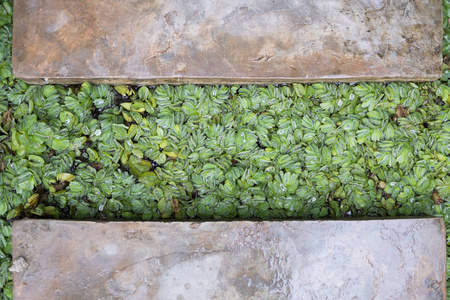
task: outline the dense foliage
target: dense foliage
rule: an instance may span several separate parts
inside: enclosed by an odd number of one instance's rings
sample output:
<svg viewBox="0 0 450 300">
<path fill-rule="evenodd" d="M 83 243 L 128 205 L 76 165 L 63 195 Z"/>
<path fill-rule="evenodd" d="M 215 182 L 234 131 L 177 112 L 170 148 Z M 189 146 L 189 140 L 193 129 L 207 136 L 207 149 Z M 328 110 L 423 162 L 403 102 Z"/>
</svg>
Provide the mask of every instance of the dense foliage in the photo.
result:
<svg viewBox="0 0 450 300">
<path fill-rule="evenodd" d="M 438 81 L 430 83 L 391 83 L 325 84 L 269 86 L 178 86 L 138 87 L 83 84 L 79 86 L 29 85 L 13 78 L 10 65 L 12 1 L 3 1 L 0 6 L 0 214 L 0 285 L 3 299 L 12 297 L 11 273 L 7 271 L 11 258 L 10 219 L 26 217 L 121 219 L 200 218 L 216 219 L 247 218 L 319 218 L 326 217 L 440 215 L 450 222 L 450 90 L 447 73 Z M 444 55 L 449 51 L 447 42 L 449 3 L 444 1 Z"/>
<path fill-rule="evenodd" d="M 315 217 L 357 215 L 375 216 L 432 214 L 432 193 L 449 197 L 450 139 L 450 107 L 435 93 L 445 93 L 445 89 L 437 83 L 416 85 L 399 83 L 346 85 L 324 84 L 258 87 L 254 86 L 159 86 L 154 89 L 116 86 L 117 93 L 110 86 L 85 83 L 78 89 L 58 86 L 30 86 L 20 81 L 11 88 L 4 102 L 2 148 L 2 194 L 5 199 L 0 206 L 0 214 L 8 212 L 7 219 L 35 214 L 48 217 L 149 219 L 168 218 L 258 218 Z"/>
</svg>

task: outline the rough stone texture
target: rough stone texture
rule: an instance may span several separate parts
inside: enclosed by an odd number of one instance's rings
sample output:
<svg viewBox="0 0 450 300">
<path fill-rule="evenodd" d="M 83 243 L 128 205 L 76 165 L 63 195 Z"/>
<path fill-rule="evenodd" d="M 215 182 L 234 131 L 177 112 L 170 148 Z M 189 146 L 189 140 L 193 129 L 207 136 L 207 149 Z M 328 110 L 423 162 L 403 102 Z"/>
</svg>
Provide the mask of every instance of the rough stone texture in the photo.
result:
<svg viewBox="0 0 450 300">
<path fill-rule="evenodd" d="M 110 0 L 97 1 L 87 0 L 14 0 L 13 67 L 15 76 L 31 83 L 77 83 L 87 80 L 94 82 L 137 84 L 182 83 L 283 83 L 307 81 L 357 81 L 361 80 L 382 81 L 397 80 L 418 81 L 439 79 L 442 69 L 442 0 L 330 0 L 326 1 L 304 0 L 280 0 L 270 1 L 248 0 L 176 0 L 172 1 Z"/>
<path fill-rule="evenodd" d="M 445 299 L 445 270 L 446 262 L 445 227 L 442 219 L 434 218 L 415 219 L 365 220 L 354 221 L 216 222 L 191 223 L 187 222 L 164 223 L 160 222 L 113 222 L 107 223 L 80 221 L 34 220 L 15 221 L 13 227 L 13 262 L 14 299 L 247 299 Z"/>
</svg>

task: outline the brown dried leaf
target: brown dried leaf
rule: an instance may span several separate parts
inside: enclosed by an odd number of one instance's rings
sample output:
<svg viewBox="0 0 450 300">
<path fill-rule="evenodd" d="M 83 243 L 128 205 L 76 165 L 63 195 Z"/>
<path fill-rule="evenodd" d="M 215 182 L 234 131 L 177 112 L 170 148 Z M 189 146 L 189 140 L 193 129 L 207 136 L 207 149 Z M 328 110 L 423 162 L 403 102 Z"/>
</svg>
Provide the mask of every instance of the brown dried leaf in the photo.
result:
<svg viewBox="0 0 450 300">
<path fill-rule="evenodd" d="M 4 111 L 3 118 L 3 126 L 4 126 L 11 122 L 12 120 L 11 114 L 12 110 L 12 108 L 9 108 L 5 113 Z"/>
<path fill-rule="evenodd" d="M 98 171 L 102 169 L 103 168 L 101 164 L 92 163 L 89 165 Z"/>
<path fill-rule="evenodd" d="M 379 181 L 377 185 L 379 188 L 384 189 L 386 187 L 386 183 L 383 181 Z"/>
<path fill-rule="evenodd" d="M 410 112 L 410 109 L 407 107 L 403 107 L 402 105 L 398 105 L 396 108 L 396 116 L 399 118 L 403 118 L 408 116 Z"/>
<path fill-rule="evenodd" d="M 172 198 L 171 202 L 173 209 L 175 213 L 180 211 L 179 205 L 178 204 L 178 200 L 176 198 Z"/>
<path fill-rule="evenodd" d="M 435 188 L 432 195 L 432 198 L 433 202 L 437 205 L 444 202 L 444 199 L 440 197 L 439 193 Z"/>
<path fill-rule="evenodd" d="M 448 54 L 444 56 L 443 59 L 444 64 L 449 64 L 450 62 L 450 55 Z"/>
<path fill-rule="evenodd" d="M 55 183 L 50 186 L 54 189 L 55 193 L 56 192 L 63 190 L 65 190 L 66 187 L 69 186 L 70 182 L 66 181 L 62 181 L 62 182 Z"/>
</svg>

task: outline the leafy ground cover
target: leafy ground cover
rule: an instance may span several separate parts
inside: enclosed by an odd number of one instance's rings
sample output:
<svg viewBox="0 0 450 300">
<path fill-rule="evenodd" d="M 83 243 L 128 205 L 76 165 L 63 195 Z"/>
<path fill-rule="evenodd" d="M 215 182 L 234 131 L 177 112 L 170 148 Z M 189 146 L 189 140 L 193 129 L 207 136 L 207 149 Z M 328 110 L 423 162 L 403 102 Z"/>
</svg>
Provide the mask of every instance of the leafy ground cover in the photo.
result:
<svg viewBox="0 0 450 300">
<path fill-rule="evenodd" d="M 372 217 L 434 215 L 443 216 L 447 224 L 450 220 L 450 90 L 447 70 L 439 81 L 426 83 L 297 84 L 278 86 L 197 86 L 193 85 L 145 87 L 94 85 L 87 83 L 78 86 L 28 85 L 14 78 L 10 67 L 12 1 L 2 1 L 0 7 L 0 230 L 0 285 L 2 298 L 12 298 L 11 272 L 7 271 L 11 262 L 11 220 L 22 217 L 120 219 L 154 220 L 159 219 L 307 218 Z M 449 3 L 444 1 L 444 56 L 449 54 Z"/>
</svg>

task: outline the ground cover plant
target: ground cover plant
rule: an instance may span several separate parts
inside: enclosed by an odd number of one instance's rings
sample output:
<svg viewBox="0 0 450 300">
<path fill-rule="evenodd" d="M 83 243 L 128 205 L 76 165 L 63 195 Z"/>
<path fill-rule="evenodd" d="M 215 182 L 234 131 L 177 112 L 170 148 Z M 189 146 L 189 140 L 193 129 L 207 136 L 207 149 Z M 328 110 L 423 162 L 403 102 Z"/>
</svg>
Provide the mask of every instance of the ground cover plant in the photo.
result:
<svg viewBox="0 0 450 300">
<path fill-rule="evenodd" d="M 2 1 L 0 7 L 0 214 L 0 278 L 1 298 L 12 298 L 11 272 L 7 271 L 11 262 L 11 220 L 24 217 L 155 220 L 160 219 L 221 219 L 320 218 L 443 215 L 447 225 L 450 220 L 450 99 L 449 72 L 445 71 L 440 81 L 425 83 L 298 84 L 275 86 L 198 86 L 194 85 L 149 87 L 94 85 L 87 83 L 75 86 L 29 85 L 14 78 L 11 68 L 12 1 Z M 449 56 L 449 3 L 444 1 L 444 55 Z"/>
</svg>

